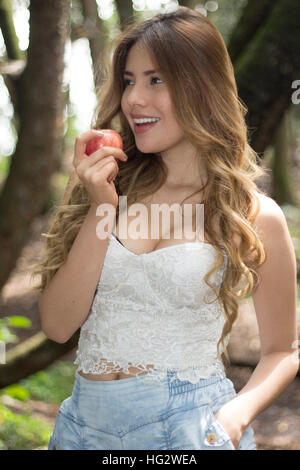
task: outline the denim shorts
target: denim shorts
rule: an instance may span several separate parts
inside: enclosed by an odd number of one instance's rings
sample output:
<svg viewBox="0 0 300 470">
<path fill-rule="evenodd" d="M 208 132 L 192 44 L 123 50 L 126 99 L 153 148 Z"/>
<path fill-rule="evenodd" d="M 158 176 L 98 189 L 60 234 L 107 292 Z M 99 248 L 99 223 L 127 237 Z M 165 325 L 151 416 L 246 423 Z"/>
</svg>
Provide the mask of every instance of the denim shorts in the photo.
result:
<svg viewBox="0 0 300 470">
<path fill-rule="evenodd" d="M 225 376 L 213 375 L 194 384 L 174 378 L 174 372 L 167 370 L 165 383 L 145 383 L 144 377 L 148 374 L 117 380 L 95 381 L 84 378 L 75 370 L 75 380 L 72 395 L 64 400 L 61 404 L 47 450 L 163 450 L 235 450 L 231 440 L 225 429 L 214 415 L 224 404 L 232 399 L 236 394 L 232 381 Z M 256 450 L 253 428 L 249 425 L 243 433 L 238 450 Z"/>
</svg>

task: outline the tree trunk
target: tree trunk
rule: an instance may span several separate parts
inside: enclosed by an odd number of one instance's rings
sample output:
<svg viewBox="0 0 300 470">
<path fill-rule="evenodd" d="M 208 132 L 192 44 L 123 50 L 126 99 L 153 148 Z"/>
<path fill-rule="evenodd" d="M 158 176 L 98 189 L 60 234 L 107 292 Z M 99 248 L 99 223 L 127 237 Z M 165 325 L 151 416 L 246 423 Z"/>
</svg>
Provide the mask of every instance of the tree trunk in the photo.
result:
<svg viewBox="0 0 300 470">
<path fill-rule="evenodd" d="M 263 27 L 269 16 L 272 10 L 278 2 L 278 0 L 248 0 L 248 2 L 244 8 L 236 26 L 228 42 L 228 51 L 231 58 L 232 62 L 236 61 L 240 53 L 242 53 L 261 27 Z"/>
<path fill-rule="evenodd" d="M 115 2 L 119 17 L 120 25 L 122 32 L 125 28 L 127 26 L 135 21 L 135 12 L 134 12 L 132 0 L 115 0 Z"/>
<path fill-rule="evenodd" d="M 0 25 L 6 49 L 7 59 L 1 65 L 0 73 L 2 74 L 5 84 L 9 92 L 14 110 L 13 120 L 13 124 L 17 132 L 19 128 L 19 109 L 18 96 L 20 93 L 19 86 L 20 80 L 20 76 L 24 69 L 25 65 L 25 59 L 24 54 L 20 49 L 17 35 L 15 29 L 13 19 L 13 15 L 11 3 L 9 0 L 0 0 Z"/>
<path fill-rule="evenodd" d="M 13 60 L 17 60 L 22 58 L 22 54 L 19 48 L 18 37 L 15 30 L 13 19 L 13 15 L 11 3 L 9 0 L 0 0 L 0 26 L 2 33 L 6 49 L 7 57 Z"/>
<path fill-rule="evenodd" d="M 273 179 L 273 191 L 272 196 L 280 205 L 286 203 L 295 205 L 295 202 L 291 185 L 291 174 L 290 176 L 291 160 L 290 149 L 289 144 L 291 139 L 290 130 L 291 132 L 289 109 L 285 113 L 276 133 L 274 145 L 274 156 L 272 169 Z"/>
<path fill-rule="evenodd" d="M 22 75 L 19 100 L 20 106 L 20 127 L 16 149 L 12 159 L 9 173 L 0 196 L 0 289 L 2 288 L 13 268 L 27 239 L 27 227 L 38 214 L 45 200 L 50 178 L 56 163 L 57 156 L 60 151 L 63 129 L 63 113 L 62 84 L 64 65 L 64 48 L 68 30 L 69 8 L 69 3 L 62 0 L 50 0 L 46 2 L 31 0 L 30 5 L 30 42 L 26 69 Z"/>
<path fill-rule="evenodd" d="M 104 46 L 107 40 L 103 23 L 103 20 L 99 17 L 98 12 L 98 8 L 96 0 L 81 0 L 82 8 L 83 11 L 85 28 L 87 29 L 87 35 L 89 42 L 92 60 L 93 68 L 93 72 L 95 88 L 97 88 L 98 84 L 101 83 L 101 62 Z"/>
<path fill-rule="evenodd" d="M 65 343 L 56 343 L 50 340 L 41 331 L 27 340 L 10 349 L 6 355 L 6 363 L 0 365 L 0 389 L 27 377 L 47 367 L 62 356 L 74 349 L 77 346 L 79 338 L 79 330 Z"/>
<path fill-rule="evenodd" d="M 246 117 L 247 125 L 252 133 L 251 144 L 258 153 L 262 153 L 268 145 L 272 144 L 278 124 L 281 120 L 284 113 L 291 104 L 291 96 L 293 91 L 291 87 L 292 82 L 300 77 L 300 41 L 298 40 L 300 19 L 300 2 L 296 0 L 279 0 L 271 11 L 265 24 L 258 30 L 256 35 L 234 63 L 235 73 L 240 98 L 248 106 L 248 113 Z"/>
<path fill-rule="evenodd" d="M 195 9 L 196 6 L 198 2 L 197 0 L 180 0 L 179 2 L 180 6 L 189 7 L 187 8 Z"/>
</svg>

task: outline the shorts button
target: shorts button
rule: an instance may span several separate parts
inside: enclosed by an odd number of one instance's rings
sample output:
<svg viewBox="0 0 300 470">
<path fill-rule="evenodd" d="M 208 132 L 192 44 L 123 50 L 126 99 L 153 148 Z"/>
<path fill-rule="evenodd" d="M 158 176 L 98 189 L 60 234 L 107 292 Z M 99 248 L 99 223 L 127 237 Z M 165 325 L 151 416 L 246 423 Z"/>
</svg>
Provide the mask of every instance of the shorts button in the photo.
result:
<svg viewBox="0 0 300 470">
<path fill-rule="evenodd" d="M 207 441 L 212 444 L 216 441 L 216 435 L 213 433 L 211 433 L 207 435 Z"/>
</svg>

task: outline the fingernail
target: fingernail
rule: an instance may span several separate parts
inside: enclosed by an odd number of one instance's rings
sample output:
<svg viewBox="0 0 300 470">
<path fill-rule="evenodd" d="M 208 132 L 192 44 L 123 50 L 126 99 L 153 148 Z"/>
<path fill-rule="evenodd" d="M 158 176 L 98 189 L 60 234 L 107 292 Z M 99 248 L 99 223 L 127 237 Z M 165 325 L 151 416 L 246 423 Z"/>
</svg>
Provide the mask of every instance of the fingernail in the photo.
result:
<svg viewBox="0 0 300 470">
<path fill-rule="evenodd" d="M 103 132 L 99 130 L 95 130 L 96 132 L 102 135 L 104 135 L 104 133 Z"/>
</svg>

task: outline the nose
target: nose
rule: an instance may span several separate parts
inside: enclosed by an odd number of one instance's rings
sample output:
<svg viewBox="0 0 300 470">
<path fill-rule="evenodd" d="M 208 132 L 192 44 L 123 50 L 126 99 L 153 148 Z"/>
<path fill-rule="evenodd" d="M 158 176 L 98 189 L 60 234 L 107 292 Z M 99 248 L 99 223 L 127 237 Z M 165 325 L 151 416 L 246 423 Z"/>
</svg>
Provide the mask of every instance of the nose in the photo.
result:
<svg viewBox="0 0 300 470">
<path fill-rule="evenodd" d="M 127 85 L 128 90 L 127 93 L 127 102 L 130 108 L 132 108 L 136 105 L 144 106 L 147 102 L 147 93 L 145 89 L 142 85 L 138 85 L 134 84 L 136 85 Z"/>
</svg>

